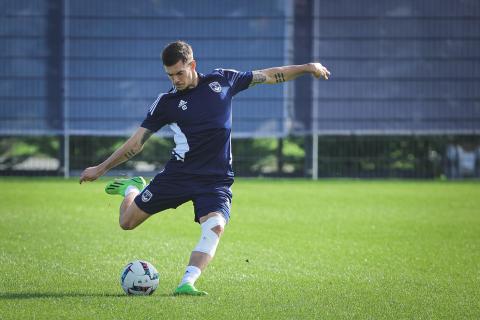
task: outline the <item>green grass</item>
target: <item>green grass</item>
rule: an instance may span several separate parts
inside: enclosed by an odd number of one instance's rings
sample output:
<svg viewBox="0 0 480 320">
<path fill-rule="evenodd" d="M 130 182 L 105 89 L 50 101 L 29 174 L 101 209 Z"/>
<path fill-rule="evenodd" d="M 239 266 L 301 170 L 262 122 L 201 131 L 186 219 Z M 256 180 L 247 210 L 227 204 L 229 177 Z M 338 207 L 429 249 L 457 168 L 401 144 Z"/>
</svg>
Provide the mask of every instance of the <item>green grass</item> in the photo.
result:
<svg viewBox="0 0 480 320">
<path fill-rule="evenodd" d="M 288 180 L 238 180 L 233 187 L 234 197 L 232 217 L 214 260 L 196 285 L 211 294 L 206 297 L 175 297 L 171 295 L 183 272 L 191 250 L 197 244 L 200 228 L 194 223 L 191 203 L 155 216 L 133 231 L 123 231 L 117 226 L 119 198 L 103 194 L 104 181 L 80 185 L 76 182 L 53 179 L 2 179 L 0 184 L 0 319 L 91 319 L 96 318 L 127 319 L 352 319 L 480 319 L 480 184 L 473 182 L 329 181 L 316 182 Z M 146 297 L 125 296 L 119 284 L 120 270 L 128 261 L 137 258 L 152 262 L 160 272 L 160 286 L 153 296 Z"/>
</svg>

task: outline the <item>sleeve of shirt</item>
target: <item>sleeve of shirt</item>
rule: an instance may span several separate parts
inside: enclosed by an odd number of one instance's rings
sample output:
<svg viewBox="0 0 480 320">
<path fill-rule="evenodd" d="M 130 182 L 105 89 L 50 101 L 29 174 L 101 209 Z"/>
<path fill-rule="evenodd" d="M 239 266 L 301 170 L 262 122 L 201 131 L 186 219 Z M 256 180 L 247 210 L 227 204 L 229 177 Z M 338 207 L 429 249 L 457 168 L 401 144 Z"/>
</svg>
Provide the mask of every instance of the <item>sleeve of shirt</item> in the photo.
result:
<svg viewBox="0 0 480 320">
<path fill-rule="evenodd" d="M 154 103 L 150 107 L 146 117 L 140 126 L 154 132 L 160 130 L 163 126 L 169 123 L 169 121 L 165 113 L 165 110 L 162 106 L 162 99 L 161 99 L 164 94 L 162 92 L 157 98 Z"/>
<path fill-rule="evenodd" d="M 217 69 L 228 81 L 232 90 L 232 96 L 236 95 L 239 92 L 244 90 L 248 88 L 252 81 L 253 75 L 251 71 L 244 72 L 230 69 Z"/>
</svg>

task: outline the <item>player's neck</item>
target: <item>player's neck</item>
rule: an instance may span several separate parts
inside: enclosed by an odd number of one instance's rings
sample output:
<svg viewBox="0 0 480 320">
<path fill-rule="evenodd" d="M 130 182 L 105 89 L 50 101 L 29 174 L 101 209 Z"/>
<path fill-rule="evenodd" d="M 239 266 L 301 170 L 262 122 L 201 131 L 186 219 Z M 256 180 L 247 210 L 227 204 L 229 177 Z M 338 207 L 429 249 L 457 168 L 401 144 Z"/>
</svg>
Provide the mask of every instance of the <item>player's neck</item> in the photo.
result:
<svg viewBox="0 0 480 320">
<path fill-rule="evenodd" d="M 196 87 L 197 87 L 199 81 L 199 77 L 197 72 L 195 70 L 193 77 L 191 85 L 189 85 L 187 89 L 192 89 Z"/>
<path fill-rule="evenodd" d="M 199 81 L 199 77 L 197 72 L 195 70 L 191 84 L 186 87 L 185 89 L 181 90 L 179 90 L 177 89 L 178 92 L 185 92 L 190 90 L 193 89 L 198 86 Z"/>
</svg>

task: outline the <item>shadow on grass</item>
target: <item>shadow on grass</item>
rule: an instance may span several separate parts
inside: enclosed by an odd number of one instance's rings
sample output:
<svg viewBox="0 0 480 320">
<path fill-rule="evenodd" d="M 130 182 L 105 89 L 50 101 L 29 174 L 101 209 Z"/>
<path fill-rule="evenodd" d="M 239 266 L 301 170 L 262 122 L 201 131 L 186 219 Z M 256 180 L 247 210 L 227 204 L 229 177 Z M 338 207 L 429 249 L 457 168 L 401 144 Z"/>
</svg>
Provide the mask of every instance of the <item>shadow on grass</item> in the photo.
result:
<svg viewBox="0 0 480 320">
<path fill-rule="evenodd" d="M 128 296 L 125 294 L 120 293 L 116 294 L 104 293 L 106 294 L 98 293 L 92 293 L 70 292 L 24 292 L 20 293 L 0 293 L 0 300 L 6 300 L 29 299 L 34 299 L 57 298 L 71 298 L 86 297 L 84 298 L 93 297 L 97 298 L 102 297 L 132 298 L 137 296 Z M 174 297 L 170 294 L 166 294 L 154 293 L 152 297 L 158 296 L 163 297 Z"/>
</svg>

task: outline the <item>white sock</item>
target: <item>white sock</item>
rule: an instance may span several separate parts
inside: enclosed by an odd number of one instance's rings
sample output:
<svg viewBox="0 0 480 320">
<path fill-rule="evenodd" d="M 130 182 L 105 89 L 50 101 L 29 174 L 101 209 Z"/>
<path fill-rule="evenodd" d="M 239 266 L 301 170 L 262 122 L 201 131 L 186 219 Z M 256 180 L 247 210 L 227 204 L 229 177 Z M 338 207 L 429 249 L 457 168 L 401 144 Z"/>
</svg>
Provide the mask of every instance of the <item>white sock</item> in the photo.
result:
<svg viewBox="0 0 480 320">
<path fill-rule="evenodd" d="M 201 269 L 195 266 L 187 266 L 186 269 L 186 271 L 181 281 L 179 286 L 180 286 L 186 283 L 189 283 L 193 285 L 197 279 L 198 279 L 201 274 Z"/>
<path fill-rule="evenodd" d="M 131 185 L 126 188 L 124 196 L 127 196 L 129 193 L 134 192 L 140 193 L 139 189 L 135 186 Z"/>
</svg>

